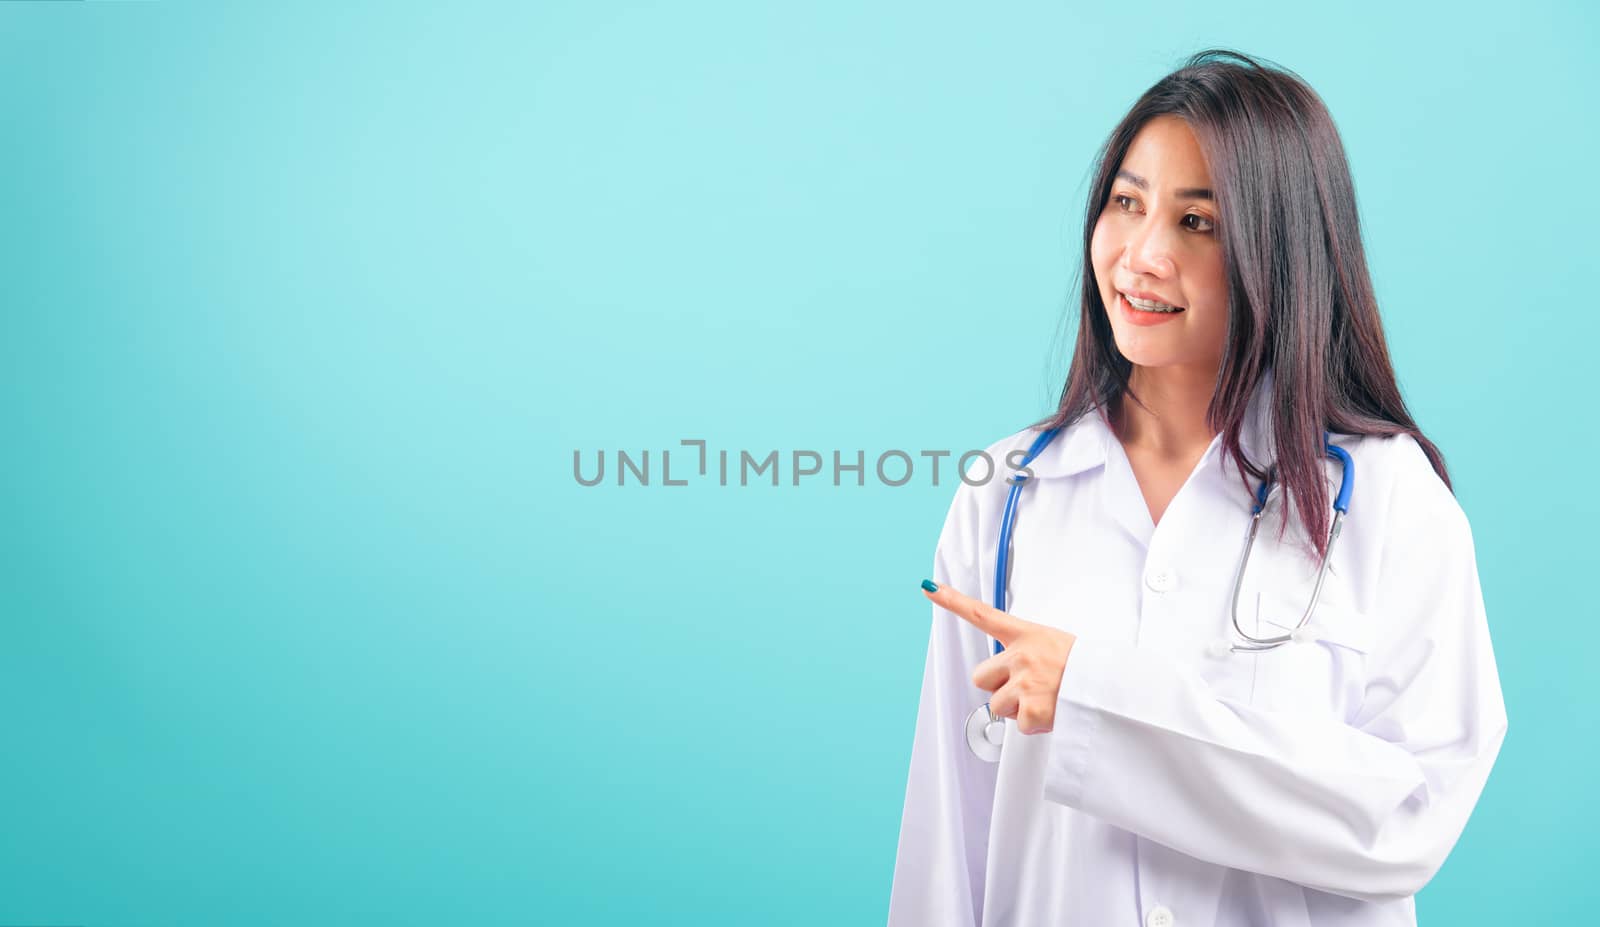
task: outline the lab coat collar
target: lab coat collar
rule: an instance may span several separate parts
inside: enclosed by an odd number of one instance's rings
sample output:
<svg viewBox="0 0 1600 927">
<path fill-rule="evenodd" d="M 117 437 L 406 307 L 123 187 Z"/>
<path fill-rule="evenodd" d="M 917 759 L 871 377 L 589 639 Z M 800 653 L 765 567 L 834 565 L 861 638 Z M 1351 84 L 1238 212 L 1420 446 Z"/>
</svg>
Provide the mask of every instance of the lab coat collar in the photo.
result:
<svg viewBox="0 0 1600 927">
<path fill-rule="evenodd" d="M 1028 466 L 1035 477 L 1068 477 L 1105 464 L 1110 442 L 1115 439 L 1102 408 L 1094 408 L 1085 413 L 1063 430 Z M 1030 429 L 1023 432 L 1021 445 L 1025 450 L 1037 436 L 1037 431 Z"/>
<path fill-rule="evenodd" d="M 1096 408 L 1088 411 L 1066 427 L 1028 466 L 1035 477 L 1067 477 L 1105 465 L 1113 441 L 1117 440 L 1106 418 L 1104 408 Z M 1242 449 L 1251 462 L 1264 467 L 1274 456 L 1271 417 L 1273 370 L 1269 366 L 1264 371 L 1251 396 L 1241 423 L 1240 443 Z M 1021 434 L 1019 446 L 1025 451 L 1039 433 L 1029 428 Z M 1222 437 L 1219 433 L 1205 453 L 1206 459 L 1220 453 Z"/>
</svg>

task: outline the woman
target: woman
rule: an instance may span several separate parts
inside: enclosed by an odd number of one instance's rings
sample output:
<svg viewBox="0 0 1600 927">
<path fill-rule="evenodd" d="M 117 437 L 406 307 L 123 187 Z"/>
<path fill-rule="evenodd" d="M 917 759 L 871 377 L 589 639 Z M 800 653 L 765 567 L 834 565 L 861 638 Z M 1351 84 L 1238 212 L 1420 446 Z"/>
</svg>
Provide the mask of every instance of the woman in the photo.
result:
<svg viewBox="0 0 1600 927">
<path fill-rule="evenodd" d="M 1109 137 L 1089 196 L 1078 343 L 1056 414 L 989 447 L 997 461 L 1060 429 L 1028 464 L 1012 532 L 1004 611 L 993 607 L 1001 522 L 1010 483 L 959 484 L 934 556 L 933 617 L 890 906 L 890 925 L 1414 925 L 1414 895 L 1435 874 L 1461 833 L 1499 751 L 1507 723 L 1483 607 L 1469 523 L 1453 496 L 1441 454 L 1412 421 L 1395 382 L 1361 245 L 1352 180 L 1334 124 L 1319 98 L 1294 75 L 1233 52 L 1206 50 L 1147 91 Z M 1244 574 L 1236 578 L 1257 495 L 1269 469 L 1274 480 Z M 1351 460 L 1349 514 L 1331 547 L 1332 505 L 1344 474 L 1341 452 Z M 995 764 L 966 733 L 975 711 L 981 738 L 1004 734 Z M 1289 640 L 1254 650 L 1251 640 Z"/>
</svg>

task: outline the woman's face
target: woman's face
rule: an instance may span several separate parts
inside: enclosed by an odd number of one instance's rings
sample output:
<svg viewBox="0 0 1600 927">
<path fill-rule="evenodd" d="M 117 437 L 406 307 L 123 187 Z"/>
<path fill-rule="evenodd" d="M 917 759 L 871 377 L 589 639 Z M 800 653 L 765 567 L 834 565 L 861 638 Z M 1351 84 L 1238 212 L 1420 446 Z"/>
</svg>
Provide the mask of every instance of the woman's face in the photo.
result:
<svg viewBox="0 0 1600 927">
<path fill-rule="evenodd" d="M 1149 120 L 1135 136 L 1116 175 L 1092 235 L 1091 252 L 1094 273 L 1120 353 L 1133 364 L 1146 367 L 1189 367 L 1206 379 L 1214 375 L 1223 355 L 1229 305 L 1220 236 L 1207 164 L 1196 140 L 1183 118 L 1167 115 Z M 1174 314 L 1141 311 L 1128 301 L 1128 296 L 1183 308 Z"/>
</svg>

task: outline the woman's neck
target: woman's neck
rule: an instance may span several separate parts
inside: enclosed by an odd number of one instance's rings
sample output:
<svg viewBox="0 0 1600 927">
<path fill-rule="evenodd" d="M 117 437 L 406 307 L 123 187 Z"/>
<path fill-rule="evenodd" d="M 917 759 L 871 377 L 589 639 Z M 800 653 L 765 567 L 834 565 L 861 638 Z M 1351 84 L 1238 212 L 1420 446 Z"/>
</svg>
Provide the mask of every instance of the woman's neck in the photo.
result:
<svg viewBox="0 0 1600 927">
<path fill-rule="evenodd" d="M 1170 460 L 1190 460 L 1202 453 L 1217 434 L 1206 424 L 1206 411 L 1212 397 L 1216 376 L 1216 370 L 1204 371 L 1185 366 L 1143 367 L 1135 365 L 1130 376 L 1130 386 L 1148 408 L 1143 408 L 1125 395 L 1119 401 L 1120 411 L 1112 426 L 1126 450 Z"/>
</svg>

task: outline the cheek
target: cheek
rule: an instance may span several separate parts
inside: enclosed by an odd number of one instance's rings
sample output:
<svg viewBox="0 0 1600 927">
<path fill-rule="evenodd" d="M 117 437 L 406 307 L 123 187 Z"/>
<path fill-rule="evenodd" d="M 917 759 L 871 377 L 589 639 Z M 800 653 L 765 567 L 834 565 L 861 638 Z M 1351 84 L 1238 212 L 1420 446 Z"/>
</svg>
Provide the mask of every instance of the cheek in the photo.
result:
<svg viewBox="0 0 1600 927">
<path fill-rule="evenodd" d="M 1207 280 L 1202 295 L 1208 310 L 1205 314 L 1206 340 L 1220 346 L 1225 342 L 1231 308 L 1228 289 L 1220 273 L 1215 280 Z"/>
<path fill-rule="evenodd" d="M 1103 217 L 1096 225 L 1091 238 L 1090 251 L 1091 260 L 1100 283 L 1104 285 L 1107 278 L 1106 274 L 1114 263 L 1117 248 L 1113 233 Z"/>
<path fill-rule="evenodd" d="M 1215 256 L 1208 255 L 1204 261 L 1192 264 L 1188 274 L 1191 298 L 1197 303 L 1201 303 L 1211 310 L 1208 315 L 1221 315 L 1225 319 L 1229 301 L 1225 270 L 1220 259 Z"/>
</svg>

